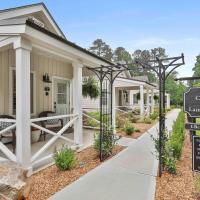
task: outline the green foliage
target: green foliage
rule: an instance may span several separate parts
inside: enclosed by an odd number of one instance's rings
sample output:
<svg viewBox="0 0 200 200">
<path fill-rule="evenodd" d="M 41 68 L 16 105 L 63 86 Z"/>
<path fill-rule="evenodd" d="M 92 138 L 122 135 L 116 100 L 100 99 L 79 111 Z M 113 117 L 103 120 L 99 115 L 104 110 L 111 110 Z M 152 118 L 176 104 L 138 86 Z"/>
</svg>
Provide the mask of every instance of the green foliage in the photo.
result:
<svg viewBox="0 0 200 200">
<path fill-rule="evenodd" d="M 87 125 L 85 126 L 95 127 L 99 127 L 99 123 L 93 119 L 89 118 L 87 118 L 85 124 Z"/>
<path fill-rule="evenodd" d="M 196 60 L 195 67 L 191 70 L 193 70 L 193 77 L 199 77 L 200 75 L 200 54 L 196 56 Z M 192 85 L 194 86 L 198 86 L 196 87 L 200 86 L 200 81 L 198 80 L 194 80 L 196 81 L 193 81 Z"/>
<path fill-rule="evenodd" d="M 165 161 L 165 166 L 167 171 L 171 174 L 176 174 L 176 159 L 175 159 L 172 157 L 167 157 Z"/>
<path fill-rule="evenodd" d="M 57 151 L 56 152 L 54 156 L 55 165 L 61 170 L 63 171 L 64 170 L 68 170 L 73 169 L 76 165 L 76 160 L 74 151 L 70 149 L 63 147 L 61 147 L 63 148 Z"/>
<path fill-rule="evenodd" d="M 200 124 L 200 118 L 196 118 L 196 123 L 199 124 Z M 200 131 L 196 131 L 196 135 L 200 136 Z"/>
<path fill-rule="evenodd" d="M 112 153 L 113 150 L 116 145 L 117 140 L 118 140 L 113 133 L 113 129 L 110 129 L 108 130 L 103 133 L 102 140 L 102 154 L 104 158 L 109 157 L 109 156 L 113 154 Z M 94 147 L 96 151 L 97 151 L 99 155 L 100 153 L 100 133 L 96 133 L 95 136 Z"/>
<path fill-rule="evenodd" d="M 158 100 L 159 98 L 159 96 L 158 95 L 154 95 L 154 100 Z"/>
<path fill-rule="evenodd" d="M 133 123 L 136 123 L 138 120 L 138 116 L 136 116 L 131 110 L 128 114 L 128 120 Z"/>
<path fill-rule="evenodd" d="M 170 101 L 172 105 L 176 105 L 176 107 L 180 105 L 181 107 L 183 104 L 183 94 L 186 90 L 186 86 L 182 83 L 181 82 L 177 82 L 173 79 L 175 79 L 177 75 L 178 74 L 174 72 L 174 73 L 170 75 L 166 81 L 166 92 L 170 94 Z"/>
<path fill-rule="evenodd" d="M 99 85 L 97 81 L 97 80 L 94 79 L 94 77 L 89 77 L 89 78 L 84 80 L 83 83 L 82 88 L 82 92 L 84 97 L 90 97 L 92 99 L 96 99 L 100 94 L 100 90 Z"/>
<path fill-rule="evenodd" d="M 91 47 L 88 50 L 97 55 L 111 61 L 113 57 L 113 51 L 109 45 L 105 43 L 102 39 L 96 39 L 93 43 Z"/>
<path fill-rule="evenodd" d="M 152 122 L 151 118 L 147 117 L 144 118 L 144 123 L 147 124 L 151 124 Z"/>
<path fill-rule="evenodd" d="M 151 120 L 156 120 L 158 118 L 159 114 L 159 113 L 155 111 L 156 112 L 151 113 L 149 117 Z"/>
<path fill-rule="evenodd" d="M 199 194 L 200 192 L 200 174 L 197 174 L 195 182 L 195 189 Z"/>
<path fill-rule="evenodd" d="M 170 145 L 173 152 L 173 157 L 177 159 L 177 161 L 180 157 L 183 146 L 184 139 L 185 137 L 184 124 L 185 118 L 185 114 L 182 112 L 180 112 L 176 120 L 173 125 L 172 134 L 169 139 L 169 145 Z"/>
<path fill-rule="evenodd" d="M 169 134 L 165 131 L 163 134 L 161 141 L 161 146 L 163 147 L 162 152 L 163 152 L 162 155 L 163 166 L 165 170 L 166 170 L 170 173 L 175 174 L 176 172 L 176 160 L 179 160 L 181 155 L 182 150 L 184 141 L 184 134 L 185 136 L 184 129 L 184 124 L 185 116 L 183 112 L 181 111 L 178 116 L 176 120 L 173 125 L 172 132 L 169 138 L 168 136 Z M 158 157 L 159 149 L 160 149 L 159 138 L 155 138 L 152 136 L 151 136 L 155 144 L 155 148 L 157 153 L 157 157 Z"/>
<path fill-rule="evenodd" d="M 117 62 L 121 62 L 121 61 L 126 63 L 130 63 L 132 62 L 132 58 L 130 53 L 127 51 L 126 50 L 124 47 L 117 47 L 114 52 L 114 61 Z"/>
<path fill-rule="evenodd" d="M 126 123 L 125 123 L 124 127 L 124 131 L 125 131 L 127 135 L 132 135 L 134 133 L 135 129 L 133 125 L 129 122 L 128 122 Z"/>
<path fill-rule="evenodd" d="M 167 57 L 166 53 L 164 48 L 163 48 L 160 47 L 156 48 L 148 50 L 139 50 L 141 49 L 136 50 L 133 54 L 133 59 L 135 59 L 139 60 L 143 62 L 149 62 L 149 60 L 154 59 L 154 61 L 156 57 L 162 58 Z M 156 82 L 156 77 L 154 73 L 152 71 L 148 69 L 144 69 L 141 73 L 140 71 L 138 75 L 147 75 L 150 82 Z"/>
<path fill-rule="evenodd" d="M 137 100 L 140 100 L 140 94 L 139 91 L 136 95 Z"/>
</svg>

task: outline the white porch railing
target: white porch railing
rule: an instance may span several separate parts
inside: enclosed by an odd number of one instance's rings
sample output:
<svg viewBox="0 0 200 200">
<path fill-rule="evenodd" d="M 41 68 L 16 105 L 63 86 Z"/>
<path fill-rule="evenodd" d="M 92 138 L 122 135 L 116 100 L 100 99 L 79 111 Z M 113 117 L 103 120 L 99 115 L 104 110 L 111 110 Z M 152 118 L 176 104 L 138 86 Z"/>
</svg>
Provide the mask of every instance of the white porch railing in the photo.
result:
<svg viewBox="0 0 200 200">
<path fill-rule="evenodd" d="M 69 127 L 73 125 L 76 120 L 78 119 L 78 115 L 76 114 L 71 114 L 67 115 L 62 115 L 49 117 L 45 117 L 41 118 L 31 119 L 31 126 L 36 128 L 42 131 L 50 134 L 54 136 L 41 148 L 31 157 L 31 163 L 34 163 L 39 156 L 49 148 L 52 144 L 56 142 L 56 140 L 60 138 L 68 142 L 72 142 L 70 143 L 74 144 L 74 140 L 67 138 L 61 135 L 69 128 Z M 45 121 L 55 119 L 60 119 L 63 118 L 69 118 L 70 120 L 67 124 L 62 127 L 57 133 L 50 130 L 41 126 L 35 123 L 37 122 Z"/>
<path fill-rule="evenodd" d="M 16 162 L 17 158 L 16 160 L 16 155 L 4 144 L 0 141 L 0 149 L 7 157 L 9 159 L 12 161 Z M 14 123 L 13 124 L 0 131 L 0 138 L 1 136 L 1 135 L 16 128 L 16 120 L 14 119 L 6 119 L 2 118 L 4 119 L 0 119 L 0 122 L 10 123 Z"/>
</svg>

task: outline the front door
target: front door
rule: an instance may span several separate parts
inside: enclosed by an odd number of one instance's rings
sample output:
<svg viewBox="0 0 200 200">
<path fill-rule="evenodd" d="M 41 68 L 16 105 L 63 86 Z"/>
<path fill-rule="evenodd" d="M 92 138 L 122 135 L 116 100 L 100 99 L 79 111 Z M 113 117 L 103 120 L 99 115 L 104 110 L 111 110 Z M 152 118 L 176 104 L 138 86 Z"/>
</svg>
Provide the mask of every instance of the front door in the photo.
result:
<svg viewBox="0 0 200 200">
<path fill-rule="evenodd" d="M 70 80 L 61 79 L 57 78 L 55 78 L 54 81 L 54 111 L 55 111 L 57 115 L 61 115 L 70 114 Z"/>
</svg>

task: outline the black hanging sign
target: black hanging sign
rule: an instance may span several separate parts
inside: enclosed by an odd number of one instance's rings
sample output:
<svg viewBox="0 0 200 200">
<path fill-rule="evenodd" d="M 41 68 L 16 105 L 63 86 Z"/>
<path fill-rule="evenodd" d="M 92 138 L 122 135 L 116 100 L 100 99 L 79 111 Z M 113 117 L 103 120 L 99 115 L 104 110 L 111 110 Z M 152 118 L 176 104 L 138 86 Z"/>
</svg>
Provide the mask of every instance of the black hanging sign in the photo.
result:
<svg viewBox="0 0 200 200">
<path fill-rule="evenodd" d="M 184 111 L 189 114 L 190 117 L 200 117 L 200 88 L 196 87 L 192 88 L 191 88 L 186 92 L 184 94 Z"/>
<path fill-rule="evenodd" d="M 188 129 L 194 131 L 200 130 L 200 124 L 190 123 L 186 123 L 185 125 L 185 129 Z"/>
<path fill-rule="evenodd" d="M 192 151 L 193 152 L 192 155 L 192 161 L 193 159 L 192 165 L 193 171 L 200 171 L 200 136 L 193 136 Z"/>
</svg>

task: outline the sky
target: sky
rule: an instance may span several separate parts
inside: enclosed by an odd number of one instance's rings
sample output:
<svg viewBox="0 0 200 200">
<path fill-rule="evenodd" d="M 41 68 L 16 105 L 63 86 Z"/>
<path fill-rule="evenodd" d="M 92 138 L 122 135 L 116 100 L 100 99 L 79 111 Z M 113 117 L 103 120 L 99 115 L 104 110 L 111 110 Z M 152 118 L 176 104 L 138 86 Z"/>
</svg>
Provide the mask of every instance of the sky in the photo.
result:
<svg viewBox="0 0 200 200">
<path fill-rule="evenodd" d="M 180 67 L 178 71 L 180 76 L 192 76 L 193 72 L 192 69 L 195 63 L 196 57 L 200 52 L 200 0 L 125 0 L 45 0 L 43 1 L 62 30 L 65 34 L 67 39 L 85 48 L 89 47 L 95 39 L 100 38 L 108 44 L 114 49 L 117 47 L 122 46 L 132 53 L 137 49 L 149 49 L 157 47 L 162 47 L 166 49 L 168 56 L 178 56 L 184 53 L 186 62 L 185 66 Z M 36 0 L 1 0 L 0 9 L 1 9 L 41 2 Z"/>
</svg>

